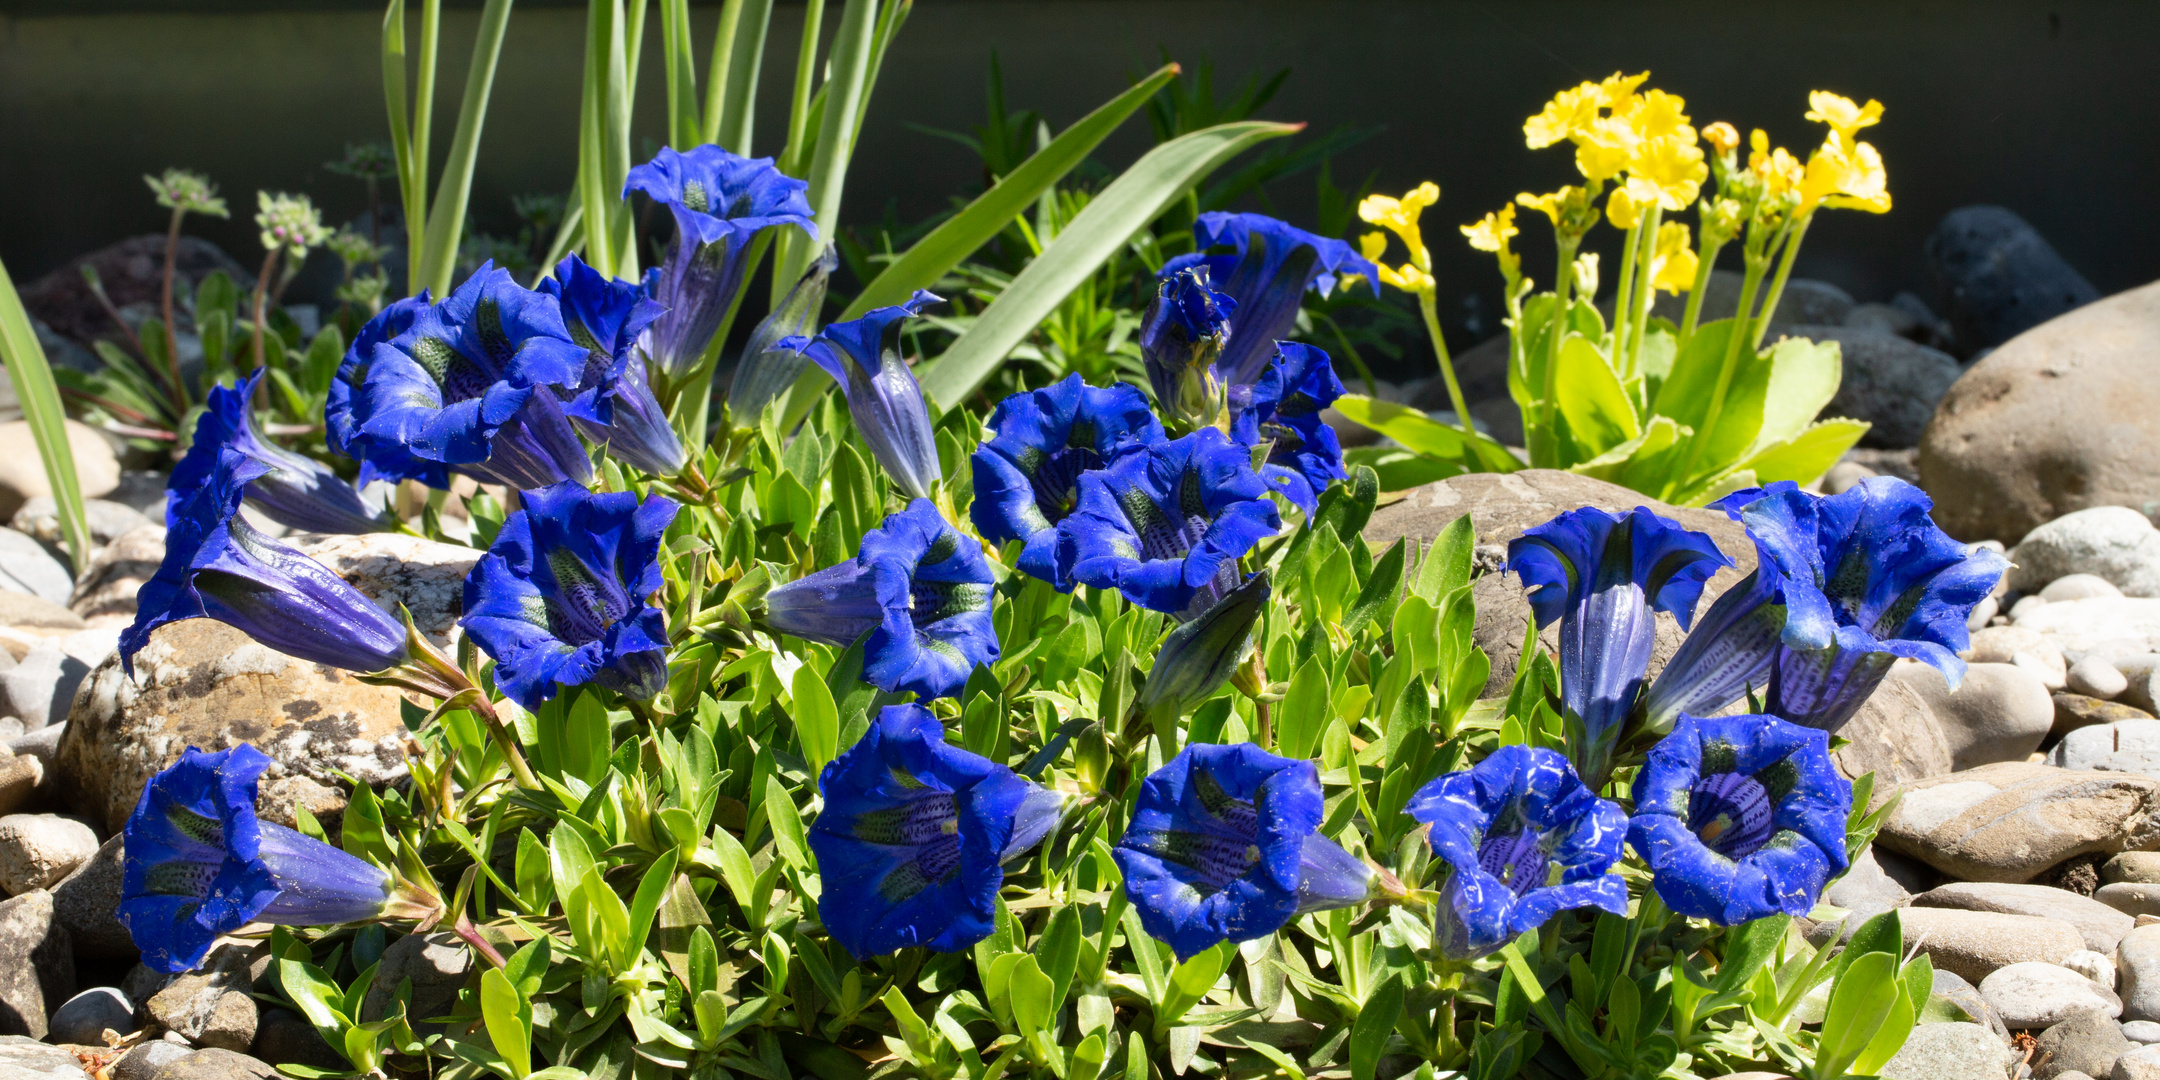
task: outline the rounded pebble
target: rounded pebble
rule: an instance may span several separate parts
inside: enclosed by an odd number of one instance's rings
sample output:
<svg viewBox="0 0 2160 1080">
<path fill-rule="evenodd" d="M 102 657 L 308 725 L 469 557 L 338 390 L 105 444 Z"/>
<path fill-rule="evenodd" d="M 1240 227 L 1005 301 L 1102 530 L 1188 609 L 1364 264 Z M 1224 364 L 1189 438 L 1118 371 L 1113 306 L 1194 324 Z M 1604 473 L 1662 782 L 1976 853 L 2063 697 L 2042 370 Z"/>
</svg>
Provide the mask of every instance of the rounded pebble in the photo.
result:
<svg viewBox="0 0 2160 1080">
<path fill-rule="evenodd" d="M 2117 975 L 2114 961 L 2107 955 L 2088 949 L 2072 953 L 2061 962 L 2062 966 L 2084 976 L 2096 984 L 2112 991 L 2116 988 Z"/>
<path fill-rule="evenodd" d="M 2122 1003 L 2116 994 L 2079 974 L 2058 965 L 2026 961 L 2004 967 L 1984 978 L 1979 988 L 1983 998 L 2012 1030 L 2046 1028 L 2080 1011 L 2096 1009 L 2113 1018 L 2121 1015 Z"/>
<path fill-rule="evenodd" d="M 134 1006 L 121 991 L 113 987 L 94 987 L 72 996 L 51 1014 L 47 1039 L 52 1042 L 95 1046 L 104 1046 L 102 1033 L 109 1028 L 123 1035 L 132 1033 L 137 1027 L 134 1021 Z"/>
<path fill-rule="evenodd" d="M 2097 575 L 2086 573 L 2073 573 L 2057 579 L 2042 589 L 2037 595 L 2049 603 L 2104 597 L 2119 597 L 2124 595 L 2115 584 Z"/>
<path fill-rule="evenodd" d="M 2122 1025 L 2122 1031 L 2125 1036 L 2135 1042 L 2148 1044 L 2160 1042 L 2160 1023 L 2149 1021 L 2130 1021 Z"/>
<path fill-rule="evenodd" d="M 2013 620 L 2034 609 L 2046 605 L 2049 601 L 2035 594 L 2023 597 L 2010 607 L 2009 614 Z"/>
<path fill-rule="evenodd" d="M 1978 631 L 1988 626 L 1999 610 L 1999 602 L 1992 596 L 1984 598 L 1975 605 L 1967 621 L 1968 631 Z"/>
<path fill-rule="evenodd" d="M 53 886 L 97 853 L 100 843 L 94 831 L 82 821 L 51 814 L 12 814 L 0 818 L 0 885 L 10 896 Z"/>
<path fill-rule="evenodd" d="M 2072 692 L 2104 700 L 2113 700 L 2128 688 L 2128 679 L 2109 662 L 2101 657 L 2089 655 L 2067 669 L 2065 687 Z"/>
</svg>

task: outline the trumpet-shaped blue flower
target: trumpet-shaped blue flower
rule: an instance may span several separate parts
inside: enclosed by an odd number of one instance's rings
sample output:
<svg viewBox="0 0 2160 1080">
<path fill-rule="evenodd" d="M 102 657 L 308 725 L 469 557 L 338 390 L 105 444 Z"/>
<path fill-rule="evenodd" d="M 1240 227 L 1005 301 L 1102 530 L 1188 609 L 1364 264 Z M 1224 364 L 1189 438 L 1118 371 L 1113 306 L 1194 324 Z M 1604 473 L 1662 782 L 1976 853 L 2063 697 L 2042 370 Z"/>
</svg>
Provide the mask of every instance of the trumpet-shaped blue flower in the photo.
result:
<svg viewBox="0 0 2160 1080">
<path fill-rule="evenodd" d="M 929 500 L 919 499 L 864 536 L 857 558 L 773 589 L 766 595 L 766 625 L 787 634 L 844 648 L 865 634 L 863 679 L 887 691 L 915 693 L 924 700 L 957 695 L 975 666 L 995 662 L 1000 650 L 990 611 L 995 578 L 979 544 L 952 529 Z"/>
<path fill-rule="evenodd" d="M 1236 560 L 1280 528 L 1280 517 L 1266 495 L 1267 483 L 1251 468 L 1249 452 L 1215 428 L 1203 428 L 1190 435 L 1126 455 L 1103 469 L 1081 474 L 1078 509 L 1058 525 L 1060 570 L 1072 580 L 1100 588 L 1117 588 L 1135 604 L 1187 618 L 1197 615 L 1239 582 Z"/>
<path fill-rule="evenodd" d="M 123 894 L 115 914 L 129 931 L 146 965 L 166 973 L 181 973 L 197 965 L 215 939 L 253 921 L 299 926 L 316 926 L 373 919 L 385 913 L 396 891 L 390 877 L 372 864 L 284 826 L 258 820 L 255 812 L 257 781 L 271 759 L 245 744 L 213 754 L 189 747 L 176 763 L 150 779 L 124 829 Z"/>
<path fill-rule="evenodd" d="M 1732 565 L 1705 534 L 1687 530 L 1641 506 L 1622 514 L 1587 507 L 1569 511 L 1511 541 L 1507 568 L 1520 576 L 1540 627 L 1561 621 L 1559 656 L 1564 706 L 1582 723 L 1587 743 L 1576 763 L 1581 766 L 1601 758 L 1605 736 L 1626 720 L 1638 703 L 1655 639 L 1654 611 L 1671 612 L 1684 628 L 1689 624 L 1705 581 L 1720 567 Z"/>
<path fill-rule="evenodd" d="M 1293 342 L 1278 342 L 1277 352 L 1256 383 L 1229 388 L 1233 438 L 1249 447 L 1269 442 L 1269 455 L 1259 471 L 1271 486 L 1310 516 L 1316 511 L 1318 496 L 1332 482 L 1346 477 L 1340 444 L 1335 432 L 1321 419 L 1321 412 L 1345 392 L 1324 350 Z"/>
<path fill-rule="evenodd" d="M 1190 744 L 1143 783 L 1130 825 L 1112 853 L 1123 875 L 1126 893 L 1148 934 L 1171 945 L 1181 961 L 1226 940 L 1239 942 L 1267 936 L 1301 913 L 1360 903 L 1371 896 L 1376 874 L 1317 830 L 1325 810 L 1317 769 L 1311 762 L 1277 757 L 1249 744 Z"/>
<path fill-rule="evenodd" d="M 1144 714 L 1166 710 L 1178 716 L 1191 712 L 1229 680 L 1249 650 L 1252 632 L 1273 593 L 1268 574 L 1264 571 L 1254 574 L 1192 620 L 1179 625 L 1166 637 L 1149 671 L 1139 702 Z"/>
<path fill-rule="evenodd" d="M 1166 412 L 1193 427 L 1212 425 L 1224 408 L 1225 391 L 1214 366 L 1230 338 L 1230 316 L 1237 307 L 1233 299 L 1210 288 L 1210 267 L 1204 262 L 1166 271 L 1159 277 L 1157 294 L 1143 317 L 1138 342 L 1155 396 Z"/>
<path fill-rule="evenodd" d="M 555 276 L 539 283 L 539 291 L 557 299 L 568 336 L 587 352 L 575 392 L 556 391 L 573 425 L 591 442 L 605 445 L 613 458 L 650 473 L 670 475 L 681 470 L 686 459 L 682 443 L 646 382 L 646 374 L 632 347 L 642 332 L 665 311 L 638 284 L 606 277 L 571 253 L 557 266 Z"/>
<path fill-rule="evenodd" d="M 1079 477 L 1084 473 L 1102 468 L 1133 451 L 1164 441 L 1164 433 L 1138 389 L 1121 383 L 1104 390 L 1086 385 L 1077 373 L 1049 387 L 1013 395 L 998 404 L 987 425 L 994 434 L 972 456 L 974 498 L 970 512 L 978 533 L 994 543 L 1026 541 L 1017 566 L 1024 572 L 1069 591 L 1072 583 L 1058 574 L 1056 525 L 1074 512 L 1079 499 Z"/>
<path fill-rule="evenodd" d="M 791 388 L 809 362 L 807 355 L 777 346 L 785 338 L 801 336 L 814 329 L 828 291 L 830 275 L 838 268 L 837 251 L 828 244 L 780 302 L 754 328 L 738 360 L 729 388 L 727 402 L 732 420 L 744 426 L 754 426 L 761 414 Z"/>
<path fill-rule="evenodd" d="M 393 302 L 365 323 L 345 353 L 326 395 L 326 439 L 332 450 L 361 462 L 357 485 L 362 488 L 377 480 L 393 483 L 411 478 L 437 489 L 447 489 L 449 468 L 443 463 L 416 457 L 402 442 L 374 438 L 363 430 L 372 413 L 368 397 L 362 390 L 377 347 L 404 334 L 416 319 L 431 306 L 428 291 L 423 288 L 418 295 Z"/>
<path fill-rule="evenodd" d="M 1848 867 L 1845 840 L 1853 787 L 1831 765 L 1827 733 L 1760 714 L 1698 719 L 1683 714 L 1665 739 L 1652 748 L 1633 785 L 1634 810 L 1627 839 L 1652 870 L 1654 887 L 1667 906 L 1684 915 L 1732 926 L 1777 913 L 1800 915 L 1810 911 L 1825 883 Z"/>
<path fill-rule="evenodd" d="M 807 183 L 780 174 L 770 158 L 747 159 L 709 143 L 684 153 L 664 146 L 652 160 L 628 170 L 623 197 L 640 190 L 670 210 L 678 231 L 652 293 L 667 311 L 647 332 L 645 344 L 647 356 L 671 376 L 679 379 L 694 370 L 743 286 L 749 246 L 758 232 L 778 225 L 797 225 L 814 241 L 818 235 L 805 194 Z"/>
<path fill-rule="evenodd" d="M 775 347 L 804 353 L 842 388 L 856 430 L 900 492 L 912 499 L 928 498 L 941 473 L 931 421 L 921 388 L 901 355 L 899 335 L 902 321 L 941 299 L 930 292 L 919 290 L 905 304 L 875 309 L 858 319 L 828 326 L 814 339 L 797 335 L 780 340 Z"/>
<path fill-rule="evenodd" d="M 153 629 L 168 622 L 207 617 L 230 624 L 270 648 L 309 661 L 360 672 L 375 672 L 409 660 L 407 632 L 401 623 L 318 562 L 258 532 L 239 511 L 249 485 L 269 472 L 269 467 L 229 446 L 220 450 L 214 471 L 170 513 L 164 560 L 154 577 L 140 588 L 135 622 L 120 635 L 119 648 L 124 667 L 132 673 L 132 656 L 146 645 Z"/>
<path fill-rule="evenodd" d="M 367 415 L 359 430 L 377 443 L 396 443 L 415 457 L 446 464 L 484 480 L 532 490 L 567 480 L 586 481 L 592 475 L 590 462 L 558 399 L 540 386 L 576 387 L 583 375 L 589 351 L 571 340 L 555 298 L 518 286 L 508 273 L 488 263 L 480 268 L 441 303 L 418 313 L 406 331 L 375 348 L 353 407 L 356 415 Z"/>
<path fill-rule="evenodd" d="M 1596 797 L 1581 781 L 1563 754 L 1547 749 L 1508 744 L 1470 769 L 1452 772 L 1427 784 L 1408 801 L 1404 812 L 1428 826 L 1431 851 L 1450 867 L 1436 911 L 1435 948 L 1452 959 L 1467 960 L 1488 955 L 1562 911 L 1587 906 L 1625 915 L 1629 896 L 1624 881 L 1609 871 L 1620 858 L 1628 818 L 1616 804 Z"/>
<path fill-rule="evenodd" d="M 1006 766 L 946 743 L 944 727 L 928 710 L 916 705 L 886 706 L 856 745 L 825 766 L 819 780 L 825 806 L 807 833 L 823 879 L 818 911 L 828 933 L 859 960 L 919 945 L 940 952 L 960 951 L 987 937 L 995 927 L 995 900 L 1003 881 L 1002 865 L 1039 844 L 1061 818 L 1065 797 L 1020 777 Z"/>
<path fill-rule="evenodd" d="M 525 508 L 508 516 L 489 551 L 477 561 L 465 580 L 463 627 L 496 662 L 496 683 L 505 695 L 534 711 L 561 687 L 594 683 L 631 697 L 648 698 L 665 688 L 667 638 L 666 615 L 649 601 L 664 582 L 658 556 L 664 533 L 679 509 L 673 501 L 656 495 L 641 501 L 628 492 L 596 494 L 570 483 L 523 493 Z"/>
<path fill-rule="evenodd" d="M 259 368 L 236 388 L 211 387 L 189 451 L 175 467 L 168 483 L 167 524 L 170 529 L 181 505 L 216 472 L 220 452 L 228 447 L 268 469 L 246 487 L 245 500 L 271 519 L 296 530 L 329 533 L 364 533 L 391 528 L 390 516 L 383 507 L 369 505 L 354 488 L 322 464 L 263 439 L 255 429 L 249 404 L 267 371 Z"/>
<path fill-rule="evenodd" d="M 1378 270 L 1343 241 L 1320 237 L 1261 214 L 1212 212 L 1201 214 L 1193 229 L 1198 253 L 1166 262 L 1164 276 L 1194 265 L 1208 265 L 1213 284 L 1234 301 L 1229 339 L 1216 363 L 1219 382 L 1225 386 L 1255 383 L 1274 354 L 1276 341 L 1287 336 L 1293 328 L 1304 291 L 1314 287 L 1325 297 L 1343 274 L 1361 274 L 1378 295 Z M 1226 246 L 1236 249 L 1234 254 L 1209 255 L 1209 249 Z"/>
<path fill-rule="evenodd" d="M 1794 723 L 1835 733 L 1854 714 L 1899 657 L 1919 660 L 1937 668 L 1954 689 L 1966 667 L 1956 654 L 1969 644 L 1966 621 L 1973 606 L 1987 595 L 2008 565 L 2001 554 L 1985 548 L 1970 549 L 1944 534 L 1930 519 L 1931 502 L 1922 491 L 1894 477 L 1870 478 L 1841 494 L 1818 498 L 1786 482 L 1730 495 L 1718 504 L 1745 524 L 1759 551 L 1764 602 L 1779 601 L 1785 607 L 1782 631 L 1770 664 L 1766 710 Z"/>
</svg>

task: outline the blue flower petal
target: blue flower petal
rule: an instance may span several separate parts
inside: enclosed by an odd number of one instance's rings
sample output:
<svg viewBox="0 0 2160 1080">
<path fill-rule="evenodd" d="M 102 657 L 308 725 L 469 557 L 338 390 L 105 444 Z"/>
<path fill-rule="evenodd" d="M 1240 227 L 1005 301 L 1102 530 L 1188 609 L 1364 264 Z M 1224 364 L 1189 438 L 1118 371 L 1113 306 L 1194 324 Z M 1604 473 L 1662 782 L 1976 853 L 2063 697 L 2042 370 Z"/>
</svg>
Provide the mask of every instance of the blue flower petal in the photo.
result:
<svg viewBox="0 0 2160 1080">
<path fill-rule="evenodd" d="M 979 533 L 992 542 L 1026 541 L 1018 566 L 1023 571 L 1069 592 L 1072 583 L 1058 575 L 1056 525 L 1077 508 L 1079 476 L 1114 462 L 1133 451 L 1165 441 L 1163 431 L 1137 389 L 1121 384 L 1104 390 L 1088 386 L 1076 374 L 1052 386 L 1009 396 L 997 406 L 986 425 L 993 434 L 971 456 L 975 495 L 969 511 Z"/>
<path fill-rule="evenodd" d="M 1235 564 L 1251 547 L 1280 530 L 1280 516 L 1265 498 L 1266 484 L 1251 468 L 1249 453 L 1215 429 L 1205 428 L 1190 435 L 1125 456 L 1104 469 L 1082 475 L 1077 511 L 1059 524 L 1059 565 L 1072 580 L 1101 588 L 1116 588 L 1140 606 L 1188 617 L 1196 615 L 1240 581 Z"/>
</svg>

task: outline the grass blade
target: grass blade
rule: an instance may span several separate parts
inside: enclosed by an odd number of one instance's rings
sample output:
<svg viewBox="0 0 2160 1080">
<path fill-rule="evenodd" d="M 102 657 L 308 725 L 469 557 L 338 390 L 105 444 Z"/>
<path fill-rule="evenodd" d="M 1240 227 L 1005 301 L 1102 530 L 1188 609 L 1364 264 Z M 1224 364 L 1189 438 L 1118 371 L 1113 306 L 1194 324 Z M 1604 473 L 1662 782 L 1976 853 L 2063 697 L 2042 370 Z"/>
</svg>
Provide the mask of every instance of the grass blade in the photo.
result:
<svg viewBox="0 0 2160 1080">
<path fill-rule="evenodd" d="M 1209 173 L 1256 143 L 1300 131 L 1304 125 L 1245 120 L 1200 130 L 1157 146 L 1097 195 L 947 350 L 920 375 L 921 386 L 940 406 L 949 408 L 971 395 L 1013 349 L 1135 233 L 1145 227 Z"/>
<path fill-rule="evenodd" d="M 879 274 L 839 317 L 843 321 L 856 318 L 874 308 L 899 303 L 919 288 L 927 287 L 993 237 L 1043 193 L 1051 188 L 1181 70 L 1171 63 L 1081 119 L 916 244 Z"/>
<path fill-rule="evenodd" d="M 462 232 L 478 148 L 512 0 L 487 0 L 480 22 L 451 149 L 429 213 L 419 279 L 439 295 L 449 291 Z M 420 153 L 425 145 L 418 131 L 420 123 L 416 116 L 415 153 Z M 420 104 L 424 110 L 428 100 L 423 94 Z"/>
<path fill-rule="evenodd" d="M 773 0 L 727 0 L 715 38 L 702 140 L 714 144 L 747 157 L 751 152 L 756 93 L 770 22 Z M 810 9 L 814 12 L 822 5 L 813 4 Z"/>
<path fill-rule="evenodd" d="M 688 16 L 688 0 L 662 0 L 661 24 L 668 110 L 667 130 L 669 143 L 679 148 L 694 145 L 703 126 L 696 93 L 696 79 Z M 736 5 L 731 1 L 730 10 Z"/>
<path fill-rule="evenodd" d="M 65 417 L 50 367 L 6 268 L 0 263 L 0 362 L 4 362 L 44 465 L 51 491 L 57 504 L 63 536 L 77 572 L 87 565 L 90 541 L 82 495 L 67 432 Z"/>
<path fill-rule="evenodd" d="M 872 54 L 877 43 L 878 0 L 846 0 L 828 60 L 829 73 L 816 146 L 805 179 L 820 243 L 829 243 L 836 232 L 846 173 L 853 146 L 856 125 L 870 88 Z M 798 229 L 789 228 L 781 237 L 774 279 L 776 290 L 781 291 L 803 274 L 814 246 Z"/>
</svg>

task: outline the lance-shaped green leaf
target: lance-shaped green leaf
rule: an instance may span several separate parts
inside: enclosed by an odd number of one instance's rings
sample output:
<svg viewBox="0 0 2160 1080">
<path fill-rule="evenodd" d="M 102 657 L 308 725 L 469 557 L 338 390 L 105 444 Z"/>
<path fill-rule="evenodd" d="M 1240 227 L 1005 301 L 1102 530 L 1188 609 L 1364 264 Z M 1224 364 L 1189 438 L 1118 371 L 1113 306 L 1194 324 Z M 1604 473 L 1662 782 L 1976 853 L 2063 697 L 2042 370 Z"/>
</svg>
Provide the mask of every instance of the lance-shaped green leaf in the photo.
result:
<svg viewBox="0 0 2160 1080">
<path fill-rule="evenodd" d="M 53 374 L 5 266 L 0 264 L 0 358 L 15 389 L 54 496 L 65 542 L 78 572 L 86 565 L 90 544 L 85 508 Z"/>
</svg>

